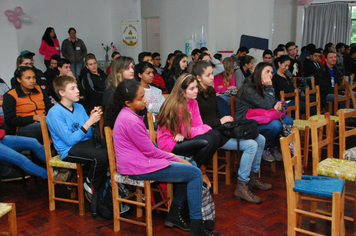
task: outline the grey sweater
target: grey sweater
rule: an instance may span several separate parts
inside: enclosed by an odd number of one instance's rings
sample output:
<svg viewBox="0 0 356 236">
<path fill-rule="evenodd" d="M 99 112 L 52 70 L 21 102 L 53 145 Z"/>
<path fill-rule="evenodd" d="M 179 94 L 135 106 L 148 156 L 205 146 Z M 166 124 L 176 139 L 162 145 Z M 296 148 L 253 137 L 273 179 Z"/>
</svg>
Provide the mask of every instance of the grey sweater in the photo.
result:
<svg viewBox="0 0 356 236">
<path fill-rule="evenodd" d="M 63 57 L 67 59 L 72 63 L 70 64 L 78 64 L 83 63 L 83 59 L 86 55 L 87 53 L 87 49 L 84 43 L 81 39 L 76 38 L 76 40 L 73 49 L 73 45 L 69 37 L 68 39 L 63 40 L 61 50 Z"/>
</svg>

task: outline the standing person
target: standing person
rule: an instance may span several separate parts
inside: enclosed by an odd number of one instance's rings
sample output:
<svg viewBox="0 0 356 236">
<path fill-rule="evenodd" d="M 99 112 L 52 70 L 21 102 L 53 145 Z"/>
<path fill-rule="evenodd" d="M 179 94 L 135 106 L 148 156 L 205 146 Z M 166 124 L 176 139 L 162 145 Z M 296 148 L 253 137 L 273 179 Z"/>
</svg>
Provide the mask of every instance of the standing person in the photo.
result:
<svg viewBox="0 0 356 236">
<path fill-rule="evenodd" d="M 47 69 L 50 65 L 50 59 L 52 55 L 56 54 L 60 56 L 61 56 L 61 54 L 59 42 L 55 33 L 55 31 L 52 27 L 48 27 L 45 32 L 42 38 L 42 41 L 39 49 L 39 53 L 42 55 L 44 55 L 44 62 Z"/>
<path fill-rule="evenodd" d="M 16 127 L 17 135 L 36 138 L 41 144 L 43 139 L 41 130 L 40 121 L 41 117 L 45 115 L 52 105 L 48 97 L 36 83 L 35 73 L 32 68 L 20 66 L 22 67 L 17 68 L 15 72 L 15 77 L 18 82 L 16 86 L 5 94 L 3 98 L 3 109 L 7 126 Z"/>
<path fill-rule="evenodd" d="M 57 94 L 61 99 L 48 113 L 47 118 L 48 128 L 52 138 L 54 146 L 63 161 L 86 164 L 90 165 L 89 173 L 84 182 L 84 187 L 87 198 L 91 200 L 91 208 L 93 215 L 96 213 L 96 206 L 99 195 L 99 191 L 103 178 L 105 177 L 108 166 L 108 155 L 106 149 L 96 148 L 93 138 L 92 125 L 98 122 L 101 118 L 102 112 L 98 107 L 94 107 L 89 117 L 82 105 L 77 103 L 79 100 L 79 91 L 77 87 L 77 82 L 75 78 L 68 76 L 59 76 L 54 81 L 54 87 Z"/>
<path fill-rule="evenodd" d="M 271 184 L 265 183 L 258 177 L 260 166 L 261 158 L 265 143 L 265 139 L 261 134 L 255 139 L 247 139 L 249 140 L 241 139 L 239 142 L 239 146 L 243 153 L 239 166 L 238 175 L 237 186 L 234 193 L 235 197 L 251 203 L 259 203 L 263 200 L 250 191 L 249 187 L 265 190 L 272 188 Z M 198 85 L 199 91 L 197 99 L 201 116 L 204 124 L 208 125 L 214 129 L 227 122 L 230 122 L 234 120 L 231 116 L 220 116 L 218 112 L 218 103 L 215 90 L 212 86 L 214 82 L 211 65 L 205 62 L 199 62 L 193 65 L 192 74 L 196 76 L 198 80 Z M 227 150 L 237 150 L 237 140 L 223 135 L 221 146 L 221 148 Z M 223 59 L 228 59 L 234 61 L 231 57 Z"/>
<path fill-rule="evenodd" d="M 134 59 L 130 57 L 120 56 L 121 57 L 117 57 L 112 61 L 111 68 L 111 72 L 106 81 L 105 90 L 103 94 L 102 101 L 102 105 L 104 113 L 105 113 L 106 109 L 108 106 L 110 100 L 117 87 L 123 80 L 130 79 L 134 79 L 134 68 L 135 64 Z"/>
<path fill-rule="evenodd" d="M 259 108 L 268 110 L 273 108 L 281 110 L 281 102 L 276 102 L 274 91 L 272 84 L 272 73 L 273 69 L 271 63 L 262 62 L 257 65 L 254 72 L 251 76 L 251 82 L 241 87 L 236 96 L 235 120 L 239 120 L 246 119 L 245 116 L 248 110 L 252 108 Z M 267 124 L 262 124 L 258 125 L 259 133 L 265 137 L 266 141 L 265 149 L 262 156 L 265 161 L 272 162 L 276 159 L 281 162 L 283 158 L 280 151 L 279 142 L 279 136 L 282 131 L 282 123 L 278 120 L 273 120 Z M 294 123 L 290 116 L 286 115 L 283 119 L 284 123 L 291 125 Z"/>
<path fill-rule="evenodd" d="M 177 54 L 174 59 L 171 67 L 165 81 L 166 86 L 168 90 L 168 93 L 171 93 L 176 81 L 181 74 L 186 73 L 187 63 L 188 63 L 188 59 L 187 55 L 183 54 Z"/>
<path fill-rule="evenodd" d="M 167 215 L 165 222 L 166 226 L 171 227 L 175 226 L 186 231 L 190 231 L 190 236 L 218 236 L 222 234 L 205 231 L 202 219 L 202 177 L 199 169 L 186 160 L 171 153 L 168 153 L 157 148 L 152 143 L 141 116 L 137 115 L 146 105 L 145 92 L 143 87 L 138 84 L 135 80 L 126 80 L 119 84 L 113 98 L 115 102 L 112 117 L 117 117 L 113 124 L 113 138 L 116 157 L 117 171 L 122 174 L 136 180 L 151 180 L 175 183 L 175 192 L 169 213 Z M 188 200 L 190 223 L 185 218 L 184 202 Z"/>
<path fill-rule="evenodd" d="M 187 73 L 185 73 L 179 76 L 170 95 L 162 106 L 161 109 L 158 120 L 158 124 L 157 141 L 158 147 L 168 152 L 172 152 L 178 155 L 190 156 L 194 156 L 194 160 L 203 173 L 203 179 L 210 187 L 211 185 L 206 173 L 206 168 L 220 144 L 222 136 L 220 132 L 216 130 L 212 130 L 208 125 L 203 124 L 196 99 L 198 92 L 197 81 L 196 77 Z"/>
<path fill-rule="evenodd" d="M 61 50 L 63 57 L 69 60 L 71 64 L 71 70 L 77 79 L 80 74 L 80 72 L 84 65 L 84 59 L 87 54 L 87 50 L 86 46 L 82 40 L 76 37 L 76 29 L 72 28 L 69 28 L 68 32 L 69 36 L 70 37 L 62 41 L 62 48 Z"/>
</svg>

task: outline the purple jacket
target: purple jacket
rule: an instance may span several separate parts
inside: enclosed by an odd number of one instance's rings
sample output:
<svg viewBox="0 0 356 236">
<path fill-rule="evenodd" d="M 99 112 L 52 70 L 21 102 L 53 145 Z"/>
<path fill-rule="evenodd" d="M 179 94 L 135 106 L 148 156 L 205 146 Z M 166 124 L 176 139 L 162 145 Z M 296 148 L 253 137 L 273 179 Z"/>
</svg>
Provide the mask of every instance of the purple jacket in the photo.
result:
<svg viewBox="0 0 356 236">
<path fill-rule="evenodd" d="M 144 123 L 143 118 L 135 113 L 127 107 L 124 107 L 119 114 L 116 120 L 113 131 L 113 138 L 116 157 L 117 171 L 124 175 L 137 175 L 149 173 L 162 169 L 170 165 L 170 161 L 178 161 L 178 157 L 169 153 L 163 151 L 155 147 L 151 140 Z"/>
</svg>

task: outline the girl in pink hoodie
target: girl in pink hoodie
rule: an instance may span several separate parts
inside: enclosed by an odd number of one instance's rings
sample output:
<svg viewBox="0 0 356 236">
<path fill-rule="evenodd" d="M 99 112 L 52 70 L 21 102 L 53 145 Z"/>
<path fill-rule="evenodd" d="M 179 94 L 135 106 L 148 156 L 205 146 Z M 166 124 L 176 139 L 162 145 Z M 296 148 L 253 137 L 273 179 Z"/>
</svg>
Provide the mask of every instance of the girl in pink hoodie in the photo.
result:
<svg viewBox="0 0 356 236">
<path fill-rule="evenodd" d="M 60 45 L 54 30 L 52 27 L 48 27 L 45 32 L 42 38 L 42 41 L 39 49 L 39 53 L 42 55 L 44 55 L 44 62 L 47 68 L 50 66 L 50 59 L 52 55 L 56 54 L 60 56 L 61 56 Z"/>
</svg>

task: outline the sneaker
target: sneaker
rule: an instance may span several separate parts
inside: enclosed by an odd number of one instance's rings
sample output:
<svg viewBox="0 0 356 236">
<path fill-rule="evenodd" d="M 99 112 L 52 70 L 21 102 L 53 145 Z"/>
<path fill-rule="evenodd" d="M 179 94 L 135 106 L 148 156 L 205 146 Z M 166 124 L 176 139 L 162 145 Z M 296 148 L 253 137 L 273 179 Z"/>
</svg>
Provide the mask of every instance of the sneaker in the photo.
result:
<svg viewBox="0 0 356 236">
<path fill-rule="evenodd" d="M 263 152 L 262 157 L 265 161 L 270 162 L 271 162 L 275 161 L 275 157 L 271 154 L 270 149 L 265 149 Z"/>
<path fill-rule="evenodd" d="M 90 203 L 91 201 L 93 192 L 91 183 L 88 178 L 85 178 L 84 184 L 85 196 Z"/>
<path fill-rule="evenodd" d="M 283 161 L 283 157 L 281 153 L 280 148 L 276 146 L 277 147 L 272 147 L 270 151 L 271 151 L 271 153 L 276 160 L 279 161 Z"/>
<path fill-rule="evenodd" d="M 1 176 L 1 182 L 6 182 L 17 181 L 22 180 L 22 174 L 18 171 L 16 169 L 12 169 L 10 173 L 6 175 Z M 25 175 L 25 179 L 31 178 L 30 177 L 30 175 L 26 174 Z"/>
</svg>

